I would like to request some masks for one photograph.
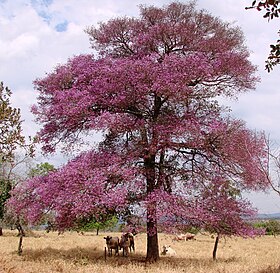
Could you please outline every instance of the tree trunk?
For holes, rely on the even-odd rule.
[[[17,221],[16,226],[18,230],[19,234],[18,233],[19,238],[18,253],[18,255],[21,255],[22,253],[22,244],[23,238],[25,235],[25,233],[19,221]]]
[[[159,260],[159,254],[158,239],[158,235],[157,233],[153,235],[149,235],[148,231],[147,234],[147,252],[146,261],[151,263],[155,262]]]
[[[219,233],[216,237],[216,238],[213,251],[213,259],[215,262],[216,258],[216,254],[218,246],[219,240]]]
[[[96,232],[96,236],[100,235],[99,234],[99,227],[97,227]]]
[[[1,226],[0,228],[0,236],[4,235],[3,234],[3,231]]]
[[[21,234],[19,238],[18,252],[17,250],[17,252],[19,256],[22,254],[22,247],[23,235]]]
[[[159,248],[158,244],[157,221],[157,216],[156,211],[157,209],[156,202],[152,200],[148,200],[147,209],[147,252],[146,261],[151,263],[155,262],[159,260]],[[156,171],[155,167],[156,155],[150,153],[148,148],[144,157],[144,163],[147,191],[147,195],[149,199],[149,194],[152,194],[154,192],[156,185]],[[145,144],[146,142],[146,147],[149,147],[149,141],[147,136],[147,132],[144,128],[141,132],[142,139]]]
[[[156,210],[156,205],[157,204],[153,203],[148,205],[147,214],[147,252],[146,261],[151,263],[155,262],[159,260],[159,253],[158,236],[157,229]]]
[[[18,236],[25,236],[25,233],[20,223],[18,221],[16,224],[16,227],[18,231]]]

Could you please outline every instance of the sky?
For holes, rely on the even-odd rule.
[[[0,80],[13,91],[12,106],[21,108],[24,134],[34,136],[40,126],[34,122],[34,118],[30,111],[31,105],[35,103],[37,94],[33,88],[33,81],[38,78],[42,78],[59,64],[67,62],[67,60],[75,55],[92,52],[87,34],[83,31],[90,26],[97,26],[98,22],[103,22],[115,17],[124,16],[139,16],[139,4],[161,6],[166,5],[172,1],[162,0],[155,1],[149,0],[78,0],[0,0]],[[215,16],[240,27],[243,31],[246,39],[246,44],[251,54],[250,59],[254,65],[258,65],[258,75],[262,79],[255,90],[239,96],[238,100],[224,102],[232,108],[232,115],[244,120],[249,128],[256,130],[263,130],[269,135],[270,139],[280,144],[280,124],[278,120],[280,116],[280,66],[274,69],[270,74],[264,68],[266,59],[269,53],[269,45],[277,41],[277,32],[280,27],[279,20],[268,21],[262,18],[262,14],[254,10],[245,10],[245,7],[251,4],[252,0],[197,0],[197,9],[205,9]],[[280,212],[280,197],[273,193],[254,193],[247,196],[261,213],[271,213]],[[50,158],[38,157],[38,161],[47,161],[58,166],[66,161],[60,153]]]

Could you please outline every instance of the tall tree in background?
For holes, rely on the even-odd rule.
[[[275,18],[279,18],[280,12],[280,4],[279,0],[268,0],[258,1],[254,0],[251,6],[250,7],[246,7],[246,9],[256,9],[259,11],[264,11],[265,13],[262,17],[269,19],[267,20],[271,20]],[[280,62],[280,39],[278,39],[275,44],[271,44],[270,46],[271,50],[267,60],[266,62],[266,66],[265,66],[269,73],[273,68],[273,67],[279,64]],[[280,29],[277,34],[280,35]]]
[[[8,88],[4,86],[2,81],[0,84],[0,165],[2,170],[0,178],[0,218],[2,221],[4,214],[4,205],[6,201],[10,196],[9,193],[12,188],[12,184],[9,173],[7,169],[6,162],[10,162],[13,160],[15,151],[18,146],[24,144],[24,138],[21,131],[21,122],[20,109],[14,108],[10,105],[10,100],[11,92]],[[0,233],[2,236],[2,227]]]
[[[236,189],[264,189],[267,185],[267,180],[260,167],[260,160],[266,160],[263,135],[248,130],[242,121],[231,118],[217,100],[218,96],[234,97],[253,88],[257,80],[254,74],[255,68],[248,60],[249,54],[243,42],[243,35],[240,30],[203,11],[196,11],[194,1],[186,4],[175,2],[161,8],[146,6],[140,6],[140,18],[118,18],[87,29],[92,45],[99,56],[82,55],[72,58],[64,65],[59,66],[44,78],[35,81],[35,87],[39,92],[38,105],[33,107],[33,112],[43,127],[39,134],[45,152],[52,153],[61,145],[68,149],[83,140],[83,135],[92,136],[98,131],[103,133],[103,139],[95,149],[83,153],[60,169],[47,176],[30,179],[15,189],[9,204],[12,210],[23,215],[31,222],[35,222],[42,217],[47,208],[55,212],[56,224],[62,229],[72,226],[80,218],[103,214],[108,209],[118,212],[127,211],[131,214],[145,211],[147,232],[147,261],[155,261],[159,259],[158,226],[164,223],[166,228],[174,227],[179,228],[183,221],[202,223],[201,219],[210,219],[212,211],[197,205],[196,199],[204,192],[206,186],[215,183],[212,177],[213,173],[223,174],[223,181],[230,181]],[[222,207],[228,203],[221,202]]]
[[[25,141],[24,137],[22,134],[20,108],[13,108],[10,103],[11,92],[8,88],[4,86],[2,81],[0,84],[0,160],[3,161],[11,160],[14,156],[14,152],[19,145],[24,145]]]
[[[22,127],[21,129],[22,122],[19,108],[12,108],[10,100],[11,94],[12,94],[8,87],[3,86],[5,85],[1,81],[0,86],[0,218],[2,221],[4,214],[4,207],[5,203],[10,196],[10,191],[15,185],[18,180],[15,176],[15,170],[21,163],[25,162],[29,156],[33,154],[34,149],[34,145],[26,145],[25,138],[22,133]],[[16,150],[21,148],[24,153],[20,158],[16,156]]]

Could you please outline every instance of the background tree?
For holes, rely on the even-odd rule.
[[[11,92],[8,88],[4,86],[2,81],[0,84],[0,160],[1,158],[0,165],[2,161],[7,161],[12,159],[14,155],[14,152],[18,146],[22,146],[26,143],[24,137],[22,134],[20,108],[13,108],[10,104],[10,100]]]
[[[94,217],[88,219],[84,219],[78,223],[78,229],[82,231],[91,231],[96,230],[96,235],[99,235],[99,231],[102,230],[109,230],[113,229],[117,227],[118,219],[116,216],[109,213],[105,214],[104,214],[97,216],[92,216]]]
[[[9,88],[4,86],[3,81],[0,84],[0,219],[2,222],[4,215],[4,206],[7,200],[10,196],[10,190],[14,187],[21,177],[18,169],[20,165],[27,162],[28,158],[33,155],[34,149],[34,144],[26,144],[25,138],[22,133],[22,127],[21,129],[22,122],[19,108],[13,108],[10,102],[11,92]],[[2,226],[0,229],[0,234],[2,234]]]
[[[271,219],[267,220],[264,220],[257,222],[254,223],[254,227],[264,230],[266,235],[273,235],[275,237],[280,234],[280,221],[276,219]]]
[[[25,216],[31,222],[37,222],[47,209],[55,212],[56,224],[62,229],[72,226],[80,219],[104,213],[109,209],[119,212],[128,210],[132,213],[145,212],[147,233],[147,262],[159,260],[158,225],[180,228],[183,218],[200,223],[201,213],[195,205],[206,184],[213,182],[210,178],[214,172],[222,173],[225,181],[231,181],[236,189],[263,189],[269,184],[259,165],[266,159],[263,136],[247,129],[242,121],[231,118],[217,100],[219,96],[234,97],[253,88],[257,79],[254,75],[255,68],[248,60],[249,54],[244,44],[243,34],[239,29],[212,16],[205,11],[196,11],[194,2],[184,4],[176,2],[162,8],[140,6],[140,18],[117,18],[87,29],[91,43],[99,56],[82,55],[72,58],[64,65],[59,66],[44,78],[35,81],[35,88],[39,91],[38,104],[32,110],[43,127],[39,134],[45,152],[52,154],[61,143],[68,150],[83,140],[82,135],[94,135],[97,130],[103,133],[103,139],[96,148],[83,153],[55,172],[28,180],[13,191],[13,198],[9,201],[10,209]],[[204,210],[210,217],[213,212]]]
[[[279,195],[280,195],[280,152],[279,145],[277,142],[273,141],[272,142],[268,135],[265,141],[266,145],[267,155],[267,159],[266,164],[261,164],[262,169],[267,171],[265,171],[265,172],[267,176],[267,179],[270,185],[271,189]]]
[[[42,176],[44,176],[51,172],[55,171],[56,170],[54,166],[51,164],[47,162],[43,162],[45,163],[40,163],[36,164],[36,167],[32,168],[31,169],[29,173],[29,177]]]
[[[11,160],[2,161],[0,168],[0,173],[1,181],[0,188],[1,186],[0,203],[0,219],[3,219],[4,214],[5,210],[5,204],[6,200],[10,197],[10,192],[19,182],[24,180],[28,178],[27,171],[31,163],[32,159],[25,149],[21,150],[18,147],[17,152],[13,152],[13,159]]]
[[[268,235],[273,235],[275,237],[280,234],[280,224],[279,220],[271,219],[267,221],[265,229],[265,233]]]
[[[215,174],[211,183],[206,187],[197,201],[197,206],[203,211],[207,212],[200,215],[206,215],[205,219],[200,219],[206,224],[202,227],[207,231],[216,235],[213,253],[213,260],[216,260],[218,245],[220,238],[225,237],[240,236],[245,238],[264,234],[263,229],[254,228],[251,222],[257,217],[257,211],[253,209],[250,203],[242,198],[240,191],[233,187],[231,181],[224,181],[222,175]]]
[[[252,3],[251,7],[246,7],[246,9],[250,9],[253,8],[258,10],[259,11],[263,11],[266,13],[262,16],[267,19],[270,20],[276,18],[278,18],[280,13],[280,2],[277,0],[272,0],[258,1],[254,0]],[[273,68],[273,67],[279,64],[280,62],[280,39],[278,39],[275,44],[271,44],[270,46],[271,50],[267,60],[266,62],[266,66],[265,66],[269,73]],[[280,29],[277,34],[280,35]]]

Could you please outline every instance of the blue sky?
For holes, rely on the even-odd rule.
[[[21,108],[22,114],[24,131],[25,135],[34,135],[39,128],[33,121],[33,117],[29,110],[31,105],[36,102],[36,93],[33,89],[32,82],[37,78],[43,77],[46,72],[50,72],[57,64],[66,62],[68,58],[78,54],[91,52],[89,41],[84,31],[86,27],[90,26],[117,16],[138,16],[138,5],[142,4],[162,6],[171,2],[166,0],[153,1],[149,0],[122,0],[118,1],[108,0],[0,0],[0,80],[13,91],[12,105]],[[250,4],[252,0],[197,0],[198,7],[206,9],[216,16],[241,27],[246,37],[246,43],[251,52],[251,61],[259,67],[259,74],[261,81],[255,91],[240,95],[238,101],[231,101],[225,102],[232,107],[232,115],[236,116],[245,120],[249,128],[259,130],[265,130],[273,140],[280,144],[280,124],[278,120],[280,116],[280,94],[279,90],[280,82],[279,74],[280,67],[268,74],[264,69],[264,63],[269,51],[269,45],[277,40],[277,31],[279,27],[279,20],[274,20],[268,23],[256,10],[245,10],[245,6]],[[264,213],[280,211],[280,197],[274,195],[256,194],[248,196],[258,208]],[[57,166],[66,160],[59,154],[49,159],[39,158],[37,160],[47,160]]]

